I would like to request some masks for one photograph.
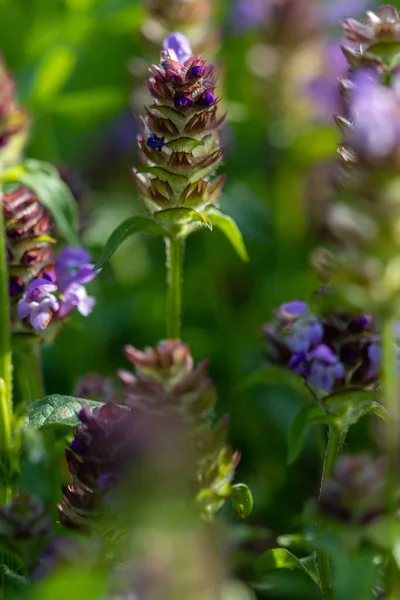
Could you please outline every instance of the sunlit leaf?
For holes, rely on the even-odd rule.
[[[80,421],[76,415],[81,409],[83,404],[88,405],[91,409],[104,403],[74,397],[59,395],[51,395],[42,399],[34,401],[28,408],[28,424],[37,429],[51,427],[65,426],[74,427],[78,425]]]
[[[127,219],[120,224],[112,233],[108,239],[94,268],[101,268],[111,257],[123,242],[134,234],[141,232],[164,236],[168,234],[168,230],[164,228],[151,217],[139,216],[135,216]]]
[[[315,560],[315,555],[313,554],[305,558],[300,559],[284,548],[275,548],[264,553],[257,561],[255,565],[256,570],[261,573],[267,571],[275,569],[287,569],[291,570],[295,569],[299,569],[305,572],[320,588],[320,583]]]
[[[60,46],[51,49],[44,57],[38,69],[33,83],[32,96],[32,101],[43,104],[52,98],[57,95],[67,82],[73,72],[76,62],[76,57],[70,48],[64,46]]]
[[[240,231],[234,220],[229,216],[220,212],[216,209],[211,209],[207,211],[207,215],[213,225],[222,231],[243,261],[248,261],[249,257]]]
[[[345,423],[347,427],[358,422],[360,418],[368,414],[374,414],[385,420],[387,417],[387,411],[377,400],[377,396],[376,392],[359,389],[357,388],[334,393],[324,399],[324,406],[333,414],[338,415]]]

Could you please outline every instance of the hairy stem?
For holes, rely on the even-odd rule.
[[[394,518],[397,508],[398,471],[399,467],[399,439],[398,428],[400,423],[399,414],[399,391],[397,369],[397,350],[395,340],[395,322],[388,318],[383,325],[382,341],[383,351],[382,374],[382,384],[384,399],[389,415],[387,422],[387,428],[386,449],[389,463],[388,494],[387,500],[389,513]],[[388,584],[388,600],[397,599],[400,588],[399,583],[399,571],[391,555],[389,561]]]
[[[331,426],[329,429],[329,434],[328,443],[326,449],[325,459],[321,481],[320,494],[321,495],[323,491],[325,482],[332,474],[337,458],[342,447],[346,432],[337,426]],[[317,550],[317,565],[321,583],[323,595],[327,600],[332,598],[332,582],[331,571],[328,554],[323,550]],[[319,534],[323,533],[324,529],[323,525],[319,522],[318,527],[318,532]]]
[[[9,479],[12,460],[12,436],[11,432],[12,424],[12,367],[11,338],[8,271],[6,251],[5,232],[4,220],[1,202],[0,203],[0,505],[7,503],[10,498],[11,489]]]
[[[181,317],[182,293],[182,274],[184,247],[185,240],[182,238],[166,238],[166,245],[167,267],[167,282],[168,286],[167,297],[167,325],[166,330],[168,339],[180,339]]]

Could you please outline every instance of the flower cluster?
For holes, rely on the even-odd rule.
[[[15,332],[28,330],[32,328],[37,331],[44,331],[52,321],[65,319],[76,307],[84,317],[90,313],[94,304],[94,298],[89,297],[84,286],[92,280],[98,272],[94,270],[88,253],[82,248],[67,247],[57,253],[51,250],[56,241],[50,234],[52,226],[49,213],[45,210],[34,193],[26,188],[20,187],[11,192],[3,194],[2,199],[6,230],[7,253],[10,276],[10,291],[13,327]]]
[[[111,402],[92,410],[84,406],[78,416],[82,422],[67,453],[68,466],[73,478],[73,484],[64,488],[64,497],[59,509],[61,522],[69,528],[88,528],[94,517],[103,515],[110,495],[115,506],[116,483],[123,481],[127,473],[137,468],[139,452],[149,452],[149,444],[159,449],[167,445],[170,453],[176,443],[174,465],[175,472],[183,456],[188,463],[182,469],[190,494],[195,497],[198,512],[206,519],[211,518],[233,494],[232,481],[240,456],[226,445],[227,419],[214,423],[215,390],[207,374],[205,361],[196,367],[188,348],[179,341],[167,341],[143,352],[130,347],[126,347],[126,355],[135,367],[135,373],[128,371],[119,371],[120,378],[124,384],[121,406]]]
[[[344,455],[339,458],[332,475],[325,483],[318,505],[319,512],[325,516],[336,520],[357,525],[367,525],[384,514],[387,504],[385,496],[387,481],[386,473],[387,465],[385,459],[373,459],[366,455]]]
[[[276,312],[276,319],[274,323],[265,325],[263,330],[268,344],[267,354],[270,361],[277,364],[286,366],[303,377],[312,386],[328,393],[334,390],[349,386],[365,387],[374,384],[377,380],[380,370],[380,338],[369,315],[354,315],[330,312],[317,316],[312,313],[305,302],[293,301],[283,304]]]
[[[208,65],[200,56],[193,56],[189,42],[183,34],[174,33],[165,40],[160,66],[154,67],[153,75],[147,83],[154,102],[147,110],[147,116],[144,122],[145,135],[139,137],[139,145],[147,164],[139,169],[133,169],[134,180],[150,211],[152,212],[169,208],[185,207],[203,210],[218,199],[225,178],[222,174],[216,178],[211,177],[222,157],[219,127],[225,117],[217,118],[217,98],[215,94],[216,81],[213,66]]]
[[[17,105],[15,97],[15,85],[11,76],[7,71],[0,55],[0,171],[6,167],[17,163],[24,147],[28,133],[30,123],[28,115]]]
[[[343,190],[339,199],[326,214],[326,225],[333,243],[329,248],[319,249],[314,256],[316,266],[324,276],[334,279],[347,301],[358,307],[368,306],[370,310],[385,310],[396,303],[400,286],[398,275],[398,251],[400,224],[398,202],[398,172],[400,161],[400,84],[398,72],[398,56],[394,46],[400,35],[400,18],[395,8],[385,5],[376,14],[369,12],[365,23],[348,18],[344,23],[345,36],[351,43],[342,48],[349,63],[349,75],[340,82],[345,105],[343,115],[335,118],[343,136],[340,152],[342,168],[341,182]]]

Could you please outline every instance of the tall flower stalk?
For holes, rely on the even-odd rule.
[[[133,177],[150,217],[131,217],[121,224],[111,235],[97,264],[101,267],[125,239],[138,231],[144,231],[165,237],[166,243],[168,277],[167,312],[167,337],[180,338],[182,269],[185,241],[189,234],[204,227],[211,229],[215,226],[225,234],[242,258],[247,261],[247,254],[239,230],[232,219],[218,210],[216,204],[224,186],[225,174],[214,176],[223,155],[220,127],[225,117],[217,114],[219,100],[215,93],[216,85],[215,67],[207,63],[201,56],[193,56],[189,41],[182,33],[173,33],[164,42],[159,66],[154,65],[147,85],[154,101],[146,110],[146,117],[142,120],[143,134],[137,137],[144,165],[133,169]]]

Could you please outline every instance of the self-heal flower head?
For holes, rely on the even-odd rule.
[[[37,279],[30,283],[27,290],[22,297],[18,304],[18,318],[23,319],[28,318],[33,328],[40,331],[46,329],[52,319],[54,314],[59,310],[59,301],[53,293],[57,291],[57,286],[49,282],[46,278]]]
[[[201,56],[193,56],[188,39],[182,33],[172,33],[164,42],[160,58],[160,65],[152,68],[152,76],[148,81],[148,87],[153,99],[153,104],[146,109],[147,115],[143,122],[144,132],[138,139],[145,164],[140,170],[133,169],[133,177],[146,206],[151,213],[173,208],[190,208],[202,212],[215,203],[221,193],[225,176],[214,177],[215,170],[222,159],[223,150],[221,146],[219,126],[225,118],[217,118],[217,109],[218,99],[215,93],[216,79],[213,66],[207,64]]]

